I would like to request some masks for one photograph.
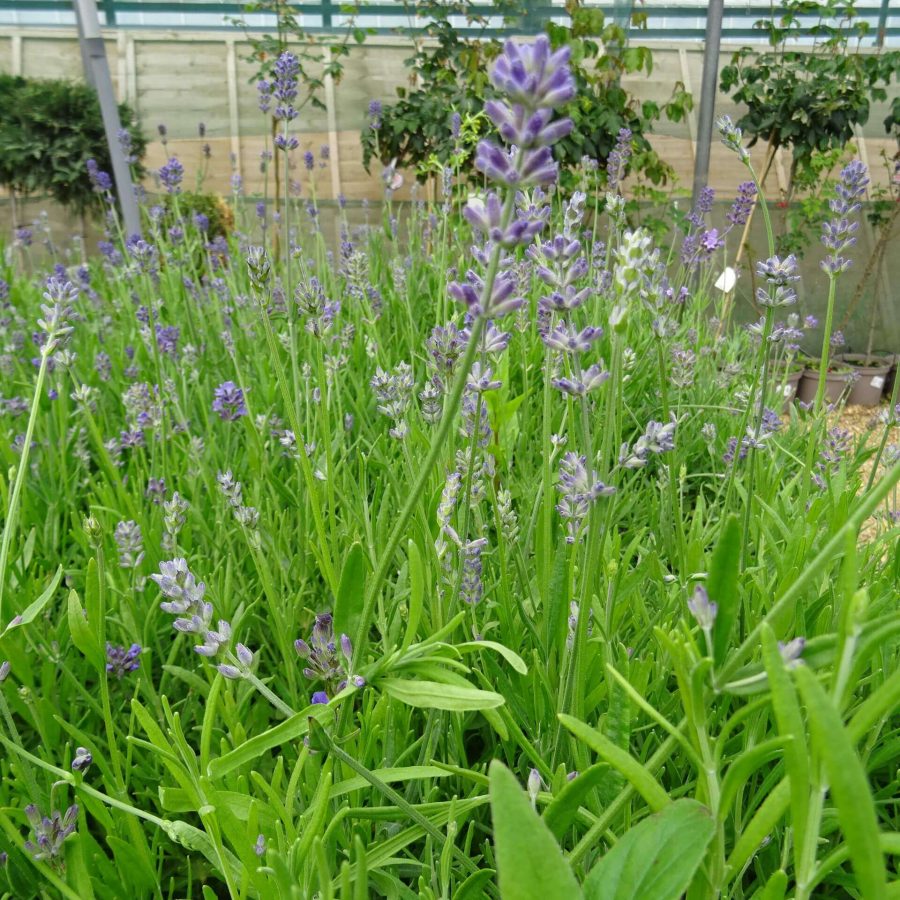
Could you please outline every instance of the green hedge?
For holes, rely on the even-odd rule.
[[[80,215],[100,205],[101,199],[94,189],[87,172],[87,161],[93,157],[101,170],[111,173],[111,162],[98,100],[93,89],[84,84],[64,80],[30,79],[0,73],[0,184],[19,194],[43,193]],[[147,142],[136,124],[131,109],[125,104],[119,104],[120,120],[131,136],[132,153],[138,160],[132,167],[136,179],[144,176],[142,161]]]

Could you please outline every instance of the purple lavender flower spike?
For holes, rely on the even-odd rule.
[[[61,864],[62,849],[63,841],[76,830],[79,807],[73,804],[62,814],[55,809],[49,817],[43,816],[34,804],[29,804],[24,810],[32,829],[34,840],[29,840],[24,843],[24,849],[37,861],[43,861],[55,866]]]
[[[726,217],[730,227],[741,227],[745,225],[756,201],[757,190],[754,181],[745,181],[738,186],[738,193]]]
[[[216,388],[214,392],[214,400],[212,406],[213,411],[218,413],[221,420],[226,421],[234,421],[248,414],[244,399],[244,391],[231,381],[226,381]]]
[[[496,89],[527,109],[554,108],[573,98],[575,94],[575,84],[568,67],[569,47],[564,47],[551,54],[549,41],[546,36],[540,34],[532,44],[520,44],[510,40],[505,43],[503,52],[497,59],[490,73],[490,80]]]
[[[135,671],[140,668],[140,656],[142,649],[139,644],[133,643],[127,650],[123,647],[107,643],[106,648],[106,654],[107,660],[106,671],[120,680],[129,672]]]
[[[611,192],[618,189],[620,182],[624,176],[632,151],[631,141],[633,136],[631,131],[627,128],[622,128],[618,133],[616,143],[607,160],[607,167],[608,187]]]
[[[580,536],[581,527],[590,510],[591,505],[602,496],[609,496],[615,493],[615,488],[603,484],[599,479],[596,472],[588,470],[586,458],[573,452],[567,452],[560,461],[558,491],[562,494],[556,509],[566,523],[567,533],[566,542],[573,545]]]
[[[170,195],[180,193],[180,188],[184,174],[184,170],[182,165],[176,157],[172,157],[159,169],[158,174],[160,182]]]
[[[370,101],[368,108],[368,116],[371,129],[375,131],[379,131],[382,124],[382,102],[376,99]]]

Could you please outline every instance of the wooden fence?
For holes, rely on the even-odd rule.
[[[203,167],[202,144],[210,144],[207,188],[228,194],[233,171],[241,175],[247,193],[261,190],[260,155],[267,149],[267,119],[258,111],[253,64],[247,61],[250,49],[240,32],[163,32],[118,30],[108,32],[107,51],[117,95],[131,104],[151,142],[146,163],[151,170],[159,167],[170,153],[179,156],[189,176]],[[361,46],[352,46],[339,84],[326,77],[322,96],[326,109],[304,108],[296,125],[301,147],[295,158],[295,178],[308,190],[312,178],[318,198],[379,199],[382,193],[377,171],[369,175],[363,169],[359,137],[370,99],[394,100],[397,87],[406,83],[410,72],[403,64],[412,46],[406,38],[373,35]],[[34,77],[81,77],[81,60],[76,34],[66,29],[21,28],[0,35],[0,71]],[[654,67],[652,76],[627,77],[626,87],[642,100],[666,101],[676,81],[682,81],[690,91],[699,92],[703,47],[698,43],[653,43]],[[692,114],[682,123],[660,122],[651,140],[663,158],[673,166],[682,187],[691,185],[696,117]],[[880,180],[886,178],[878,162],[883,149],[892,154],[894,146],[879,129],[888,105],[876,104],[859,142],[860,155]],[[746,174],[733,155],[717,143],[712,152],[709,183],[723,196],[729,196]],[[324,144],[329,145],[330,163],[306,173],[301,154],[309,149],[317,155]],[[773,170],[779,186],[783,187],[790,160],[778,156]],[[718,97],[717,114],[740,115],[740,110],[725,96]],[[156,135],[159,123],[168,127],[169,145],[164,147]],[[200,121],[206,125],[206,139],[200,140],[197,131]],[[722,65],[728,61],[732,48],[722,46]]]

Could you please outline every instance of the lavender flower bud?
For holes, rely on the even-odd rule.
[[[85,773],[91,765],[93,761],[92,755],[86,748],[78,747],[71,764],[71,768],[73,772]]]
[[[714,625],[717,612],[717,604],[709,600],[708,594],[704,586],[698,584],[695,588],[693,596],[688,602],[688,608],[700,627],[705,632],[711,632]]]

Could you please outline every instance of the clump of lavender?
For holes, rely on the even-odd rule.
[[[229,622],[220,619],[216,629],[212,628],[214,606],[205,599],[206,584],[197,581],[183,558],[177,558],[160,564],[160,573],[150,576],[167,599],[159,604],[164,612],[176,616],[173,626],[177,632],[196,635],[203,642],[195,645],[195,652],[207,659],[222,659],[215,668],[226,678],[235,679],[249,676],[254,654],[241,643],[236,643],[234,651],[230,649],[232,630]]]
[[[42,815],[36,804],[29,804],[24,811],[32,829],[33,839],[25,842],[24,847],[34,860],[46,862],[57,869],[63,865],[62,854],[62,843],[76,830],[79,807],[74,803],[62,814],[54,809],[49,817]]]
[[[403,440],[408,433],[409,428],[405,418],[406,412],[412,397],[414,385],[412,369],[407,363],[401,362],[389,373],[378,367],[370,383],[376,397],[378,411],[390,419],[393,424],[388,433],[397,440]]]
[[[651,454],[656,455],[674,450],[675,446],[674,441],[677,421],[673,412],[669,423],[650,421],[645,430],[630,449],[628,443],[623,444],[619,456],[619,463],[625,468],[643,468],[648,464]]]
[[[566,525],[567,534],[566,543],[573,544],[579,539],[582,524],[594,502],[601,497],[615,494],[615,488],[602,483],[595,471],[588,471],[586,458],[570,451],[563,455],[560,463],[557,489],[561,496],[556,508]]]
[[[325,691],[316,693],[323,695],[316,699],[314,694],[313,702],[328,702],[329,694],[333,696],[343,690],[349,683],[362,688],[365,684],[365,679],[358,675],[351,675],[349,669],[352,658],[352,645],[350,639],[346,634],[342,634],[336,645],[333,624],[333,619],[331,613],[321,613],[316,616],[313,628],[308,641],[299,638],[295,640],[294,645],[297,654],[307,663],[302,672],[309,680],[325,682]]]
[[[131,644],[127,649],[123,646],[114,645],[108,642],[106,646],[106,671],[120,680],[128,673],[139,669],[142,647],[136,643]]]
[[[136,569],[144,558],[143,538],[140,526],[135,522],[130,520],[118,522],[114,532],[114,538],[118,551],[120,568]]]
[[[221,420],[226,421],[234,421],[248,414],[244,398],[244,391],[231,381],[225,381],[214,390],[214,398],[212,406],[213,411],[218,413]]]

